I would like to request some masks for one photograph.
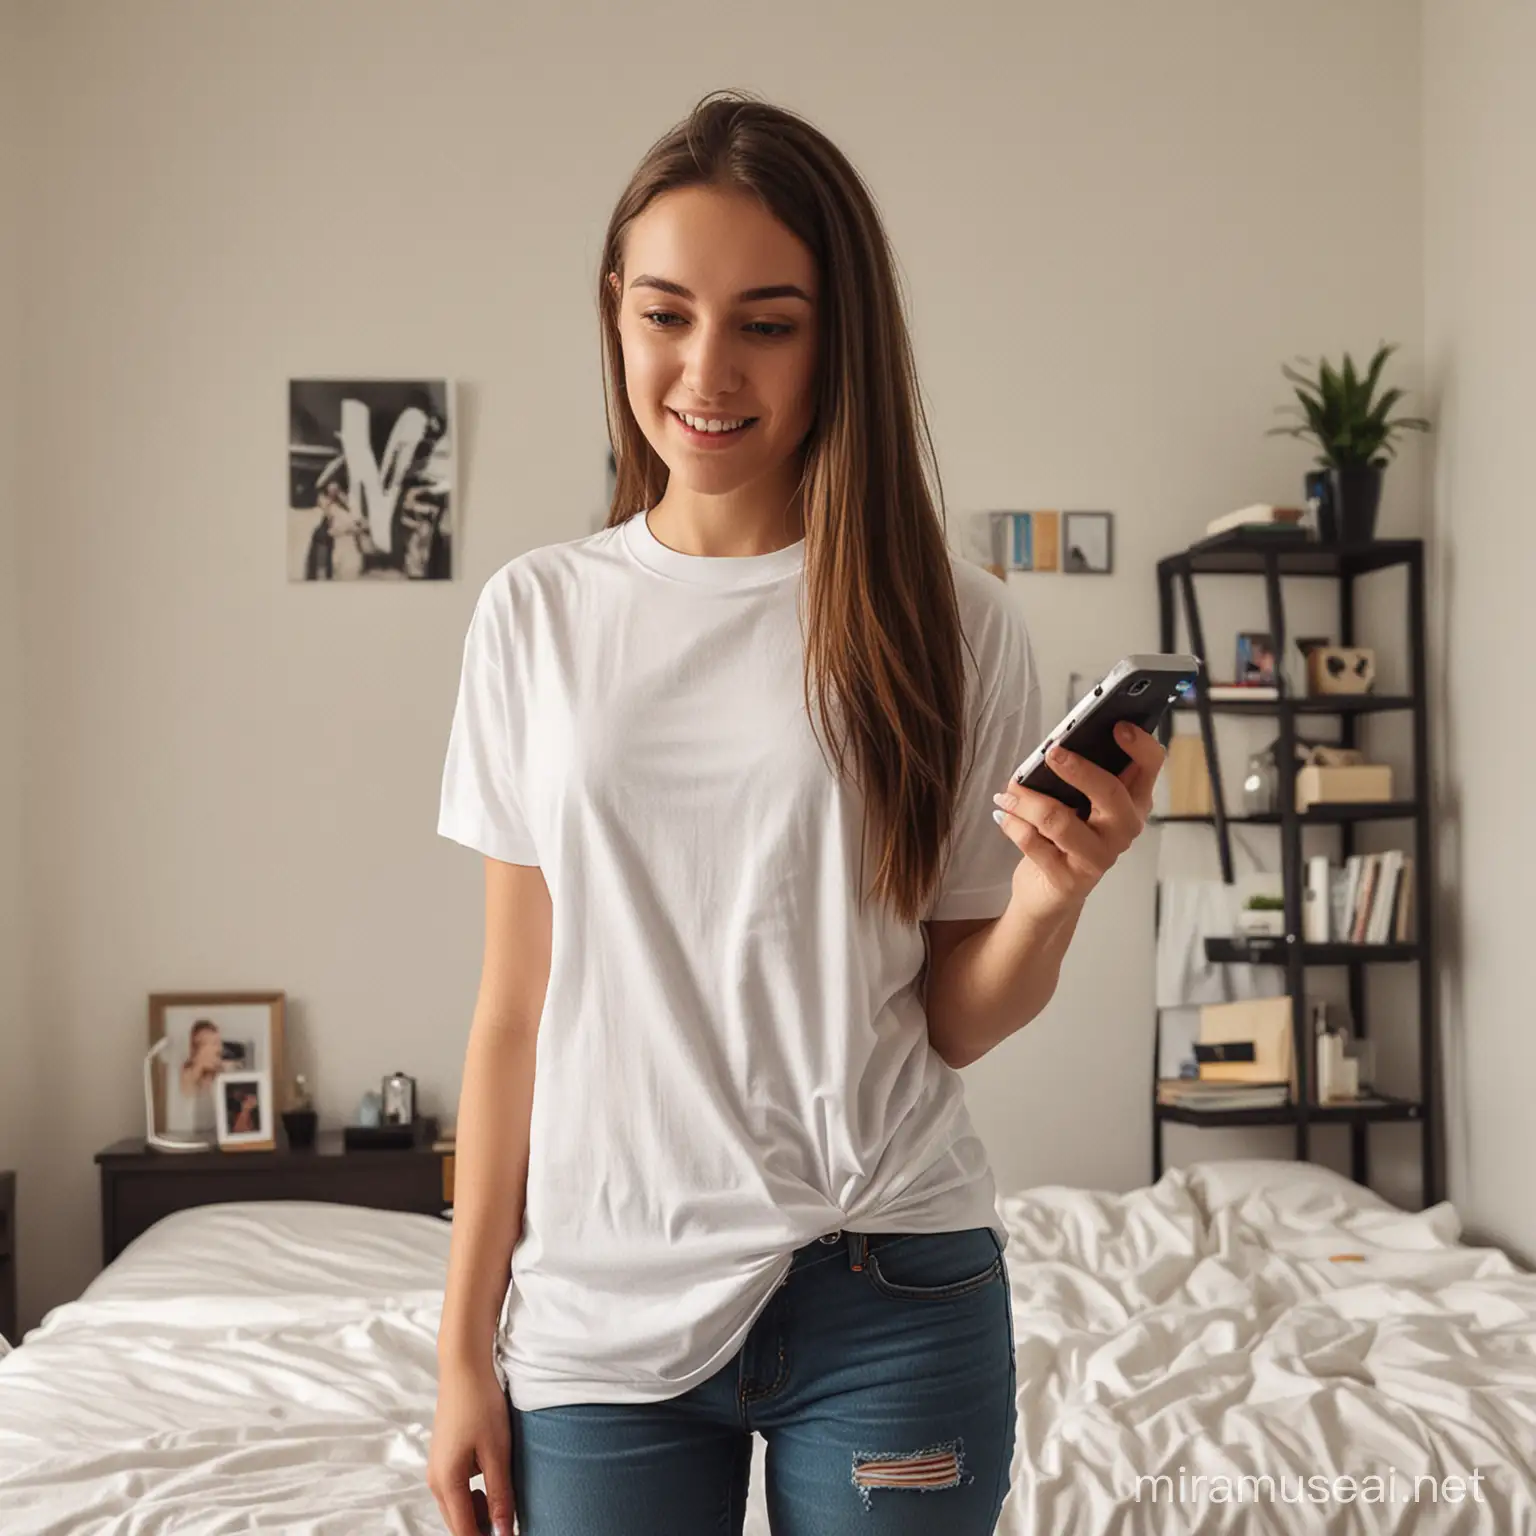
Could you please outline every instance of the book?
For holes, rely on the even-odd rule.
[[[1353,914],[1350,938],[1351,942],[1360,944],[1366,941],[1371,904],[1380,872],[1381,855],[1377,853],[1368,853],[1361,856],[1360,877]]]
[[[1414,941],[1413,879],[1414,859],[1406,853],[1403,857],[1399,899],[1396,917],[1395,940],[1401,943],[1410,943]]]
[[[1356,902],[1364,856],[1352,853],[1345,859],[1343,891],[1337,937],[1338,942],[1351,942]]]
[[[1327,855],[1315,855],[1308,858],[1306,866],[1306,882],[1303,892],[1302,915],[1303,941],[1309,943],[1328,943],[1330,936],[1330,863]]]
[[[1248,700],[1273,700],[1279,697],[1278,687],[1268,684],[1250,684],[1233,682],[1207,685],[1206,696],[1213,701]]]
[[[1348,891],[1349,877],[1345,868],[1330,868],[1329,879],[1329,904],[1330,942],[1341,942],[1348,929]]]
[[[1381,873],[1367,928],[1367,941],[1371,943],[1387,943],[1392,937],[1393,921],[1401,874],[1403,856],[1400,850],[1387,851],[1382,857]]]
[[[1166,1106],[1208,1111],[1232,1109],[1278,1107],[1289,1102],[1289,1086],[1283,1082],[1241,1084],[1185,1079],[1161,1079],[1157,1086],[1157,1101]]]
[[[1211,519],[1207,524],[1206,531],[1208,535],[1217,535],[1235,530],[1263,532],[1276,525],[1299,525],[1303,516],[1303,509],[1259,503],[1234,510]]]

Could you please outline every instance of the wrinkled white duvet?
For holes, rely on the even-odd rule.
[[[1536,1533],[1536,1280],[1497,1251],[1460,1246],[1457,1214],[1449,1203],[1410,1215],[1324,1169],[1283,1163],[1209,1163],[1170,1172],[1156,1185],[1124,1196],[1046,1187],[1004,1198],[1018,1368],[1019,1445],[999,1530],[1013,1536],[1052,1532],[1293,1532]],[[1136,1479],[1162,1473],[1170,1478],[1154,1504],[1152,1487]],[[1440,1481],[1482,1471],[1477,1485]]]
[[[1011,1536],[1122,1532],[1536,1532],[1536,1282],[1495,1251],[1461,1247],[1451,1206],[1405,1215],[1323,1171],[1286,1164],[1199,1164],[1125,1196],[1049,1187],[1004,1197],[1019,1373],[1019,1442],[1000,1531]],[[144,1235],[76,1301],[55,1309],[0,1366],[0,1531],[6,1536],[207,1536],[254,1531],[310,1536],[440,1536],[444,1529],[423,1478],[434,1404],[435,1338],[450,1228],[430,1217],[283,1202],[209,1207],[172,1216]],[[1460,1503],[1433,1501],[1417,1474],[1468,1478]],[[759,1439],[747,1536],[767,1536]],[[1396,1497],[1364,1504],[1374,1474]],[[1169,1477],[1155,1492],[1137,1476]]]

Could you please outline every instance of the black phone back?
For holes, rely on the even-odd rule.
[[[1108,694],[1096,693],[1081,702],[1068,719],[1067,729],[1060,735],[1049,737],[1041,744],[1042,750],[1055,743],[1118,776],[1132,759],[1113,737],[1114,727],[1125,719],[1152,734],[1156,731],[1182,687],[1193,681],[1193,674],[1175,674],[1163,669],[1139,669],[1129,672]],[[1091,813],[1092,803],[1084,793],[1058,776],[1046,761],[1040,761],[1022,781],[1024,786],[1068,805],[1085,821]]]

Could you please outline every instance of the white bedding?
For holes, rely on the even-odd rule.
[[[1495,1251],[1461,1247],[1453,1208],[1403,1214],[1330,1174],[1294,1165],[1202,1164],[1125,1196],[1051,1187],[1004,1197],[1019,1369],[1019,1442],[1000,1530],[1006,1536],[1182,1531],[1536,1532],[1536,1282]],[[423,1478],[433,1412],[435,1339],[450,1228],[433,1218],[325,1205],[277,1203],[208,1207],[172,1216],[144,1235],[76,1301],[55,1309],[0,1366],[0,1530],[7,1536],[213,1536],[255,1530],[306,1536],[440,1536],[444,1529]],[[1219,1482],[1180,1503],[1136,1501],[1136,1476],[1168,1472],[1176,1495],[1181,1465],[1189,1479],[1268,1474],[1275,1491],[1245,1489],[1246,1503],[1219,1502]],[[1395,1504],[1339,1503],[1297,1480],[1386,1475],[1396,1468]],[[1416,1473],[1468,1476],[1483,1473],[1459,1505],[1409,1502]],[[767,1536],[761,1439],[756,1442],[747,1536]]]
[[[436,1340],[451,1227],[436,1217],[306,1202],[213,1205],[172,1215],[141,1236],[74,1301],[54,1309],[0,1365],[0,1531],[6,1536],[209,1536],[256,1531],[311,1536],[438,1536],[445,1530],[424,1479],[435,1395]]]

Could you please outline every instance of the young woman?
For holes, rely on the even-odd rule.
[[[1143,826],[1163,750],[1143,732],[1120,779],[1081,763],[1060,770],[1094,799],[1088,821],[1026,791],[994,817],[993,795],[1040,737],[1040,693],[1025,625],[1003,583],[949,551],[925,471],[933,467],[892,260],[871,196],[845,157],[801,117],[733,93],[709,97],[647,153],[609,222],[598,291],[617,479],[608,524],[596,534],[519,555],[485,583],[470,623],[444,775],[439,830],[486,855],[486,952],[459,1103],[455,1221],[439,1344],[440,1384],[428,1479],[454,1536],[489,1527],[471,1476],[482,1472],[495,1529],[535,1536],[679,1536],[741,1530],[754,1431],[767,1438],[767,1508],[779,1536],[992,1532],[1009,1482],[1016,1389],[1009,1296],[994,1182],[957,1074],[1046,1005],[1085,897]]]

